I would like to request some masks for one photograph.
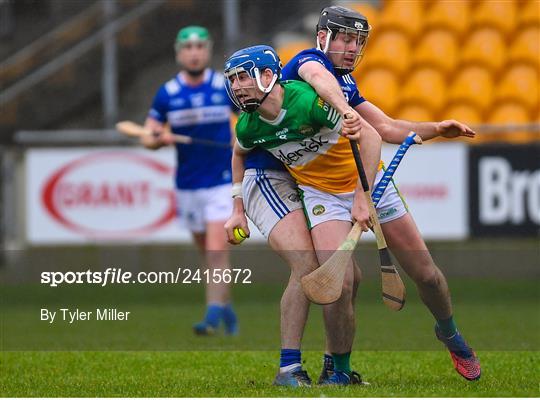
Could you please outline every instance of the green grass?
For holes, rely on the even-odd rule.
[[[235,287],[235,304],[241,323],[240,337],[231,338],[220,336],[204,338],[192,336],[191,326],[203,313],[203,292],[200,286],[113,286],[104,288],[78,287],[49,288],[35,285],[1,286],[0,324],[0,397],[72,397],[180,397],[184,396],[305,397],[535,397],[540,396],[540,293],[537,279],[517,280],[465,278],[450,278],[457,324],[481,359],[484,376],[477,382],[467,382],[454,371],[448,354],[434,337],[432,319],[408,280],[408,295],[406,307],[396,314],[382,305],[378,280],[368,279],[361,284],[357,306],[357,332],[352,361],[354,366],[371,385],[366,387],[290,389],[275,388],[271,384],[277,369],[279,354],[279,301],[283,284],[257,284]],[[44,307],[74,307],[93,309],[98,307],[115,306],[131,311],[134,318],[127,322],[88,322],[71,325],[67,323],[49,324],[39,320],[39,308]],[[305,366],[313,379],[317,379],[320,369],[324,340],[321,313],[318,306],[312,306],[303,346]]]
[[[263,397],[422,397],[532,397],[540,395],[538,379],[540,360],[540,352],[480,352],[484,375],[479,382],[467,382],[454,372],[448,355],[444,351],[426,352],[379,352],[367,351],[353,354],[353,364],[371,386],[337,388],[317,387],[298,389],[277,388],[270,385],[276,370],[276,352],[243,351],[237,352],[3,352],[0,357],[0,396],[51,397],[125,397]],[[305,367],[316,380],[320,370],[321,352],[307,352]]]
[[[282,284],[254,284],[234,287],[235,305],[241,324],[241,336],[236,338],[219,337],[203,340],[191,335],[191,325],[202,317],[204,311],[202,286],[124,286],[93,288],[87,285],[50,288],[39,286],[14,286],[2,287],[3,299],[0,327],[0,348],[4,350],[203,350],[273,350],[279,348],[279,301],[283,288]],[[454,278],[450,281],[458,326],[477,350],[540,350],[540,315],[539,311],[540,297],[538,283],[533,280],[498,280]],[[408,284],[407,304],[401,312],[392,312],[382,304],[377,279],[361,283],[357,303],[357,337],[355,348],[366,350],[440,350],[440,345],[434,338],[432,317],[420,300],[414,287]],[[76,307],[85,310],[112,306],[131,311],[131,318],[125,322],[81,322],[71,325],[65,322],[51,324],[39,320],[40,308]],[[303,344],[304,350],[317,350],[323,347],[323,325],[320,306],[312,306]]]

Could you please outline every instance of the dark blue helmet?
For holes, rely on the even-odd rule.
[[[224,73],[226,80],[226,86],[227,92],[232,101],[242,110],[248,112],[252,112],[257,109],[271,91],[275,84],[281,77],[281,63],[279,57],[276,52],[272,47],[265,45],[258,45],[249,47],[236,51],[225,63]],[[257,87],[264,95],[260,100],[255,98],[241,99],[236,95],[232,89],[232,80],[243,72],[247,73],[251,78],[255,80]],[[261,73],[268,69],[272,70],[273,76],[272,80],[268,86],[264,87],[261,81]]]

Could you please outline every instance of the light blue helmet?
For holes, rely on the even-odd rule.
[[[259,45],[248,47],[237,51],[225,62],[224,73],[226,80],[226,86],[227,92],[232,101],[242,110],[248,112],[254,112],[262,103],[271,91],[275,84],[281,77],[281,63],[279,57],[276,52],[272,47],[265,45]],[[252,98],[240,100],[231,88],[231,77],[237,76],[243,72],[247,73],[250,77],[256,81],[257,87],[264,94],[261,99]],[[270,69],[274,75],[268,87],[264,87],[261,81],[261,74],[265,69]]]

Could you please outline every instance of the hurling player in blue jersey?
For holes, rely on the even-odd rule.
[[[415,122],[393,119],[361,96],[350,73],[354,70],[365,49],[370,29],[367,19],[357,12],[338,6],[330,6],[322,10],[317,28],[317,48],[305,50],[296,55],[283,69],[283,78],[305,80],[324,98],[344,95],[349,104],[360,115],[362,123],[367,123],[377,130],[384,141],[397,144],[401,143],[409,131],[415,131],[424,141],[440,136],[447,138],[466,137],[474,137],[475,133],[467,126],[455,120],[448,120],[440,122]],[[396,208],[393,218],[379,215],[383,232],[389,247],[407,274],[414,280],[421,298],[436,320],[435,328],[436,336],[448,349],[457,372],[469,381],[479,379],[481,373],[480,364],[474,352],[467,344],[457,329],[454,319],[448,286],[445,277],[435,264],[418,230],[412,217],[401,202],[396,199]],[[338,355],[337,360],[341,366],[335,370],[350,370],[347,362],[343,363]]]
[[[346,8],[333,6],[322,10],[317,28],[317,48],[301,52],[283,68],[283,79],[299,79],[308,82],[320,96],[342,114],[351,115],[364,133],[369,132],[375,127],[385,141],[398,144],[402,142],[410,130],[415,130],[425,141],[438,136],[453,138],[461,136],[474,137],[474,132],[468,127],[454,120],[419,123],[391,119],[375,106],[364,99],[359,93],[351,74],[363,54],[369,33],[369,25],[365,17]],[[448,348],[457,371],[467,379],[472,380],[480,378],[480,365],[476,356],[458,332],[452,314],[452,308],[445,278],[434,263],[411,217],[401,199],[396,198],[394,211],[391,215],[379,216],[389,245],[406,271],[416,283],[421,297],[436,319],[436,335]],[[341,354],[325,355],[324,366],[319,382],[339,384],[359,383],[350,370],[349,360],[350,352]],[[279,379],[289,386],[301,386],[307,383],[286,368],[300,365],[300,352],[296,346],[292,349],[282,349]],[[275,194],[283,200],[282,193],[290,192],[286,180],[272,176],[262,167],[257,172],[259,179],[267,185],[282,186]],[[235,204],[240,204],[226,226],[230,243],[236,242],[231,232],[234,226],[246,226],[242,203],[235,200]],[[281,216],[275,230],[286,232],[298,225],[298,221],[294,221],[291,210],[285,210],[289,213]],[[249,210],[249,202],[256,197],[253,189],[247,191],[246,213],[253,220]],[[371,182],[375,171],[366,169]],[[376,156],[376,152],[369,153],[367,158]],[[282,309],[282,338],[284,317]],[[292,300],[297,301],[302,296],[297,296]],[[243,196],[246,197],[245,182]],[[352,107],[354,111],[346,110]],[[301,318],[295,318],[301,323]]]
[[[173,143],[172,136],[163,130],[165,124],[169,124],[173,134],[182,134],[227,145],[231,143],[230,119],[231,113],[235,109],[226,92],[222,73],[208,69],[212,44],[208,29],[197,26],[188,26],[178,32],[175,43],[176,59],[182,70],[158,89],[144,126],[160,135],[145,137],[142,143],[148,148],[154,149]],[[181,223],[190,230],[197,247],[206,257],[205,261],[209,268],[225,268],[229,266],[229,252],[223,225],[232,211],[231,190],[231,151],[227,146],[221,147],[196,144],[176,144],[177,161],[176,180],[178,212]],[[231,305],[230,285],[223,283],[208,282],[206,289],[207,310],[203,321],[194,325],[195,333],[201,335],[213,334],[223,320],[226,334],[237,334],[237,319]]]

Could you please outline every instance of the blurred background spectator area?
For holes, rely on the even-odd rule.
[[[269,0],[67,0],[0,0],[0,143],[9,143],[18,130],[93,129],[111,127],[111,121],[121,119],[143,120],[156,88],[177,72],[171,44],[179,27],[192,24],[209,26],[215,41],[213,67],[221,70],[224,59],[235,47],[266,42],[274,45],[285,63],[300,50],[315,47],[315,27],[321,7],[337,4],[357,10],[368,18],[372,29],[364,57],[353,74],[364,97],[393,117],[421,121],[453,118],[474,125],[480,133],[475,143],[502,141],[517,143],[540,141],[538,126],[540,122],[540,0],[387,0],[330,2],[318,0],[299,0],[286,2],[286,7],[276,7],[276,2]],[[115,44],[116,59],[114,68],[118,91],[115,110],[106,109],[103,95],[106,70],[104,66],[104,44],[113,39]],[[235,12],[227,17],[226,3],[237,5]],[[227,27],[226,18],[235,22],[236,33]],[[115,29],[112,35],[105,33],[112,25]],[[501,130],[501,125],[515,125]]]
[[[367,17],[372,29],[364,57],[353,74],[364,97],[393,117],[421,121],[448,119],[457,119],[473,125],[504,124],[532,125],[540,121],[539,82],[540,66],[540,0],[386,0],[378,2],[357,2],[347,1],[336,3],[356,10]],[[496,141],[525,142],[540,139],[539,131],[532,129],[528,131],[513,130],[495,135],[481,133],[475,142]],[[313,35],[284,44],[277,49],[285,63],[300,49],[313,44]]]

